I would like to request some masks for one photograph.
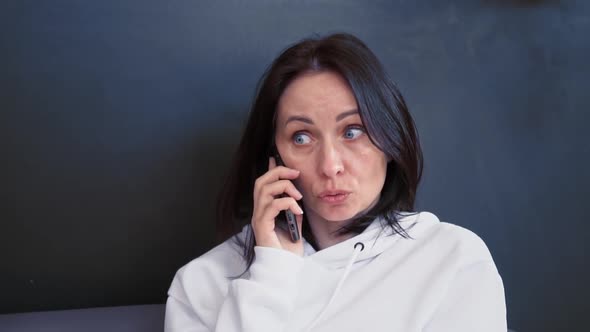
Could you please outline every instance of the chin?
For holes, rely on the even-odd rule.
[[[346,208],[342,209],[337,209],[331,208],[329,209],[324,209],[324,211],[320,211],[319,215],[324,219],[329,222],[340,222],[349,220],[355,217],[359,212],[355,209]]]

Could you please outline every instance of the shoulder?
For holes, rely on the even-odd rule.
[[[480,236],[467,228],[447,222],[440,221],[438,217],[432,213],[428,212],[421,212],[416,215],[415,231],[410,230],[409,235],[423,245],[437,251],[439,255],[451,257],[461,261],[460,265],[468,265],[481,262],[493,262],[491,254],[487,246]]]
[[[206,272],[217,275],[227,274],[228,278],[235,272],[239,271],[238,267],[242,265],[244,262],[240,246],[231,238],[213,248],[207,252],[189,262],[180,268],[177,272],[177,276],[183,277],[187,275],[192,276],[198,273]]]
[[[226,293],[230,281],[240,276],[246,270],[246,264],[243,258],[241,248],[235,241],[236,237],[234,236],[200,256],[194,259],[183,266],[177,271],[170,287],[168,291],[168,295],[186,303],[194,303],[198,298],[193,296],[198,295],[199,300],[213,300],[222,296]]]
[[[416,232],[409,232],[414,240],[406,241],[410,243],[409,255],[414,255],[412,270],[417,279],[421,276],[430,287],[425,302],[431,304],[429,317],[428,330],[465,330],[506,331],[506,314],[503,283],[487,246],[480,236],[465,227],[442,221],[432,213],[422,212],[416,222]],[[467,325],[472,327],[467,329]]]

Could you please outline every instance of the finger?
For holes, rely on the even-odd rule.
[[[270,183],[278,181],[282,179],[286,179],[293,180],[299,176],[300,172],[297,170],[291,169],[284,166],[276,166],[255,180],[254,193],[256,197],[261,189],[266,185]],[[269,160],[269,168],[272,164]]]
[[[256,199],[256,206],[255,208],[257,212],[262,212],[266,210],[269,205],[273,204],[273,201],[280,198],[292,198],[296,200],[300,200],[303,196],[291,181],[287,180],[281,180],[266,185],[260,190],[259,195]],[[294,214],[297,211],[293,211]],[[259,213],[254,213],[257,215]]]
[[[268,169],[271,170],[275,168],[276,166],[276,162],[275,158],[271,156],[270,158],[269,156],[269,164]]]
[[[293,179],[298,177],[300,173],[300,171],[292,168],[289,168],[285,166],[273,166],[275,167],[271,169],[266,173],[261,176],[272,181],[277,181],[280,179]]]
[[[281,198],[275,199],[271,205],[274,208],[278,209],[279,211],[280,212],[288,209],[296,215],[301,215],[305,212],[302,209],[292,197],[285,197]]]
[[[261,189],[260,194],[261,201],[270,198],[274,198],[279,195],[286,194],[291,197],[297,200],[301,199],[304,196],[297,189],[293,183],[289,180],[278,180],[280,181],[273,182],[266,185]]]
[[[281,211],[289,209],[296,215],[302,215],[303,211],[292,197],[284,197],[282,198],[274,199],[264,210],[264,211],[260,218],[256,218],[256,223],[260,223],[265,225],[257,225],[260,226],[270,226],[274,227],[275,218],[278,216]]]

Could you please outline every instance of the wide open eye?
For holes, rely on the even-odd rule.
[[[349,128],[348,126],[344,133],[344,137],[347,139],[354,139],[358,137],[363,134],[364,134],[365,131],[363,127],[359,126],[350,126]]]
[[[301,145],[306,144],[311,142],[311,138],[306,134],[302,132],[298,132],[294,134],[292,139],[295,144],[297,145]]]

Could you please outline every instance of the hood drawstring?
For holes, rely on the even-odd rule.
[[[317,323],[322,317],[332,303],[336,296],[339,292],[344,282],[351,270],[352,266],[360,252],[364,250],[365,245],[361,242],[357,242],[354,246],[354,250],[335,289],[330,299],[316,318],[306,330],[306,331],[310,331]]]

